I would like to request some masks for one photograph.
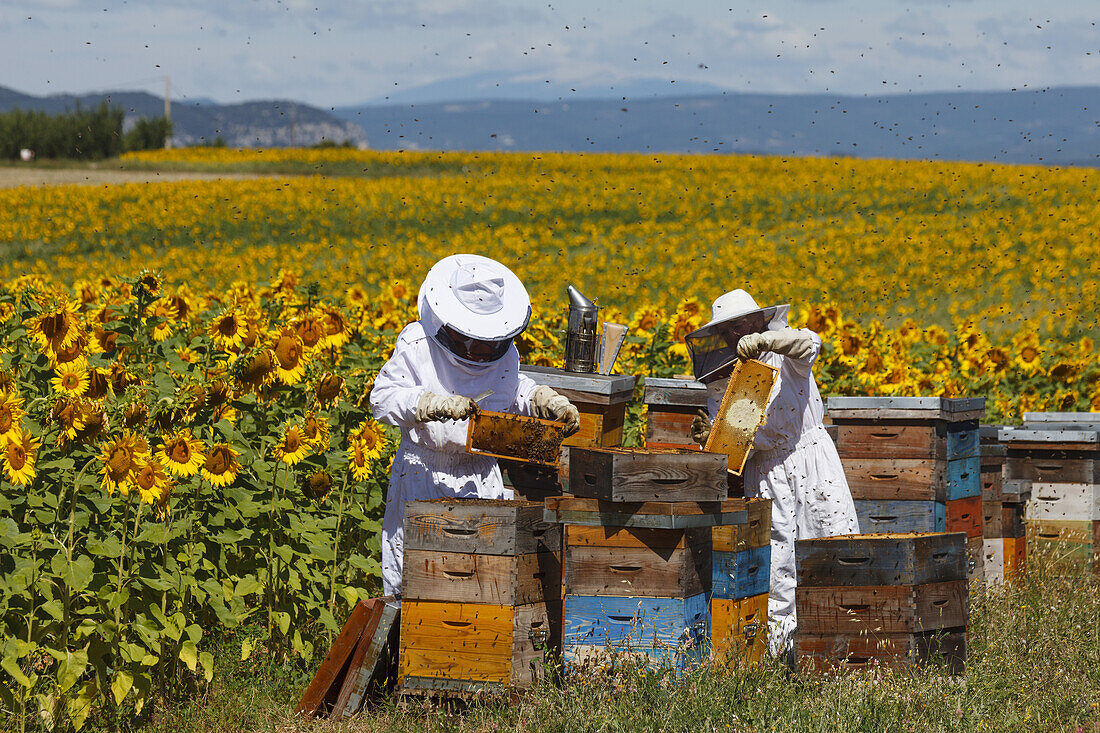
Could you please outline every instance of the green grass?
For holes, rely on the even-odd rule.
[[[955,731],[1100,731],[1100,581],[1083,573],[1058,574],[1044,558],[1034,558],[1027,579],[1003,590],[972,586],[968,668],[965,679],[951,677],[934,667],[893,673],[873,672],[818,678],[793,675],[774,660],[757,669],[726,672],[710,667],[680,679],[626,669],[546,684],[517,699],[489,697],[463,710],[420,701],[380,703],[346,724],[297,720],[291,712],[319,660],[277,659],[261,648],[248,662],[239,662],[240,638],[224,636],[216,653],[220,664],[213,682],[178,686],[172,695],[161,695],[138,720],[114,720],[102,712],[89,723],[93,731],[124,730],[152,733],[246,730],[375,731],[538,731]]]

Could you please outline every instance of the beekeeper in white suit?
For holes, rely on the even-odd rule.
[[[790,304],[761,308],[747,292],[739,289],[720,296],[712,305],[712,321],[686,337],[697,379],[707,384],[709,417],[716,415],[736,359],[756,359],[779,369],[778,377],[769,398],[765,424],[759,428],[743,472],[745,495],[772,499],[770,608],[771,646],[774,653],[786,652],[796,625],[795,600],[796,577],[795,540],[858,533],[858,522],[851,494],[834,444],[823,424],[824,406],[811,370],[822,348],[819,336],[808,329],[791,329],[786,322]],[[711,429],[710,419],[700,414],[692,424],[692,438],[704,445]]]
[[[399,595],[402,588],[403,527],[406,501],[466,497],[510,499],[513,493],[504,486],[496,459],[472,455],[465,450],[469,417],[476,409],[472,398],[493,391],[478,404],[481,408],[564,421],[572,432],[579,428],[579,411],[564,397],[545,386],[539,386],[519,372],[519,354],[512,341],[527,327],[531,313],[530,299],[520,280],[501,263],[479,255],[459,254],[442,259],[429,270],[418,295],[419,320],[406,326],[398,337],[394,353],[378,374],[369,399],[376,419],[401,427],[401,439],[392,467],[382,533],[383,585],[386,595]]]

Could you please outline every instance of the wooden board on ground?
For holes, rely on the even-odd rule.
[[[728,456],[728,468],[737,475],[741,474],[758,429],[765,421],[768,402],[773,386],[778,376],[778,369],[757,360],[739,360],[731,375],[729,383],[717,413],[713,418],[711,431],[704,449],[712,453],[722,453]]]
[[[969,615],[967,579],[917,585],[816,587],[799,586],[796,590],[796,605],[800,634],[863,634],[871,636],[881,633],[912,633],[966,626]]]
[[[366,626],[353,655],[331,715],[335,717],[349,718],[359,712],[368,699],[380,699],[395,684],[398,646],[400,606],[395,596],[369,600],[373,603],[372,615],[373,627],[370,623]]]
[[[407,501],[404,526],[404,550],[428,550],[496,555],[516,555],[559,550],[561,546],[561,527],[543,520],[543,503],[518,500],[447,499],[445,500]]]
[[[358,602],[296,707],[295,713],[311,717],[327,715],[336,703],[350,667],[352,658],[361,639],[365,635],[372,637],[385,608],[386,600],[376,598]]]
[[[686,450],[643,448],[595,448],[573,447],[570,452],[570,490],[574,496],[620,502],[668,501],[724,501],[728,494],[726,475],[727,457],[723,454]]]
[[[565,423],[512,414],[479,410],[469,421],[466,448],[468,453],[529,462],[546,466],[557,466],[563,441],[567,435]]]

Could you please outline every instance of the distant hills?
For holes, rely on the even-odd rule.
[[[325,139],[339,143],[350,140],[355,145],[366,145],[367,139],[362,128],[317,108],[286,100],[257,101],[228,105],[202,101],[174,101],[171,108],[174,131],[173,142],[178,145],[210,144],[219,137],[230,147],[283,147],[297,145],[313,145]],[[15,108],[32,109],[55,113],[74,108],[78,104],[84,107],[95,107],[105,100],[125,111],[129,122],[138,118],[163,116],[164,98],[142,92],[109,92],[80,95],[55,95],[39,98],[0,86],[0,112]]]
[[[221,105],[207,101],[172,104],[177,144],[209,142],[220,135],[230,146],[258,147],[314,144],[322,139],[388,149],[618,151],[763,154],[986,161],[1056,165],[1100,166],[1100,87],[1070,87],[1005,91],[852,96],[828,94],[756,94],[687,90],[676,96],[658,96],[609,87],[604,93],[615,98],[532,101],[493,99],[434,103],[389,101],[328,111],[284,100]],[[133,116],[160,116],[164,100],[146,93],[117,92],[94,95],[34,97],[0,87],[0,110],[22,107],[59,111],[78,102],[91,107],[106,97]],[[466,95],[479,93],[487,82],[475,80],[458,91]],[[447,92],[442,88],[407,91],[409,99]],[[517,91],[504,88],[486,96]]]

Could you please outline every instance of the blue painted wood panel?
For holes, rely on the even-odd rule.
[[[981,459],[979,455],[966,458],[953,460],[949,460],[947,464],[947,500],[954,500],[981,495],[982,484],[981,479]]]
[[[769,592],[771,549],[769,545],[738,552],[713,552],[712,557],[712,597],[720,599],[737,599],[751,597]]]
[[[980,442],[979,429],[975,423],[969,421],[961,423],[949,423],[947,430],[947,460],[954,460],[980,456]]]
[[[565,649],[571,646],[613,646],[644,649],[678,648],[704,646],[709,636],[709,603],[706,594],[699,594],[686,599],[638,597],[586,596],[568,594],[563,603],[563,640]]]
[[[854,502],[861,533],[945,532],[946,520],[946,508],[943,502],[892,500],[858,500]]]

